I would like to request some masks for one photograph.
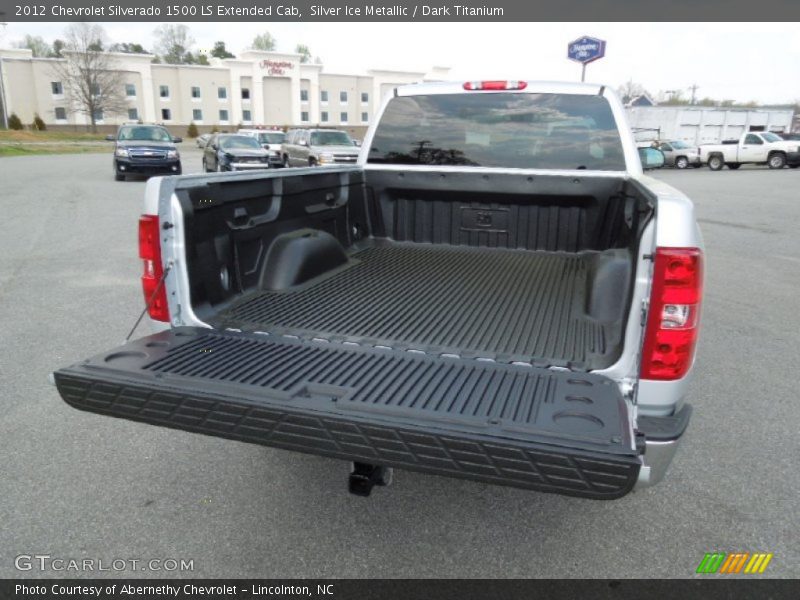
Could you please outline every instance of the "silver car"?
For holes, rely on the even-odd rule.
[[[342,131],[331,129],[296,129],[289,131],[281,149],[283,162],[285,167],[355,164],[359,154],[359,148],[355,146],[348,134]]]
[[[697,147],[691,146],[685,142],[678,140],[670,140],[658,144],[657,148],[661,150],[665,157],[665,166],[670,166],[679,169],[684,169],[690,167],[701,167],[701,158]]]

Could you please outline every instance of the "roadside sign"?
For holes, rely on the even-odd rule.
[[[605,56],[606,41],[588,36],[583,37],[568,43],[568,59],[582,63],[582,70],[581,81],[584,81],[585,77],[586,65]]]
[[[568,59],[585,64],[589,63],[604,57],[605,53],[606,41],[587,36],[583,37],[573,41],[568,44]]]

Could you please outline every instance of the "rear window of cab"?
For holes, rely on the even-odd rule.
[[[378,124],[368,155],[368,162],[373,164],[444,165],[546,169],[625,170],[624,152],[614,116],[606,98],[596,95],[509,93],[459,93],[420,95],[393,98],[387,106]]]

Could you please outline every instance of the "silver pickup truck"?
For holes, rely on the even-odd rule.
[[[349,491],[363,495],[388,482],[394,468],[607,500],[661,480],[687,427],[692,409],[685,401],[693,368],[703,286],[703,245],[690,200],[677,190],[645,175],[621,105],[611,90],[599,85],[512,81],[475,81],[402,86],[388,97],[364,141],[357,164],[338,167],[158,178],[148,183],[139,229],[143,295],[149,319],[157,332],[55,372],[55,382],[64,401],[81,410],[230,439],[350,461]],[[664,159],[659,151],[642,151],[648,167]]]

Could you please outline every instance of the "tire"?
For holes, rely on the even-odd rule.
[[[318,166],[318,165],[317,161],[313,158],[309,158],[309,167],[314,167]]]
[[[283,157],[282,163],[284,168],[289,168],[290,166],[288,155],[284,154]]]
[[[714,171],[718,171],[722,169],[724,165],[724,162],[722,157],[718,155],[711,155],[708,160],[708,166],[710,170]]]
[[[119,182],[127,180],[125,175],[115,171],[114,177],[115,181]]]
[[[742,163],[727,163],[727,167],[732,170],[736,170],[740,168],[741,164]]]
[[[206,159],[204,157],[202,160],[202,169],[204,173],[210,172],[209,171],[207,165]]]
[[[680,156],[675,159],[675,168],[680,169],[685,169],[689,166],[689,162],[687,157],[681,156]]]
[[[786,165],[786,155],[780,152],[776,152],[768,157],[768,167],[771,169],[783,169]]]
[[[800,164],[792,164],[787,166],[790,168],[794,169],[800,167]]]

